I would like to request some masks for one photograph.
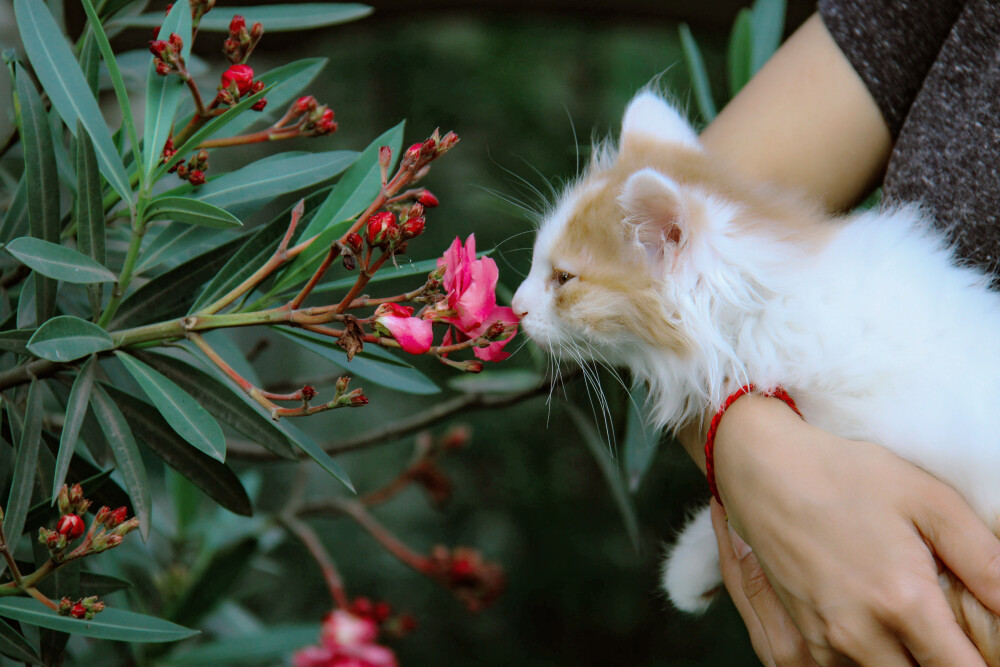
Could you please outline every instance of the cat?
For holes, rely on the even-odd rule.
[[[1000,413],[990,402],[968,396],[1000,396],[1000,295],[989,290],[990,277],[960,263],[919,206],[904,206],[834,218],[801,196],[750,182],[727,169],[701,147],[696,132],[680,112],[653,91],[640,92],[627,106],[618,143],[598,146],[586,171],[561,194],[538,228],[530,271],[511,302],[528,336],[544,348],[625,367],[650,389],[649,405],[657,427],[675,431],[714,412],[733,391],[749,382],[764,390],[781,386],[790,394],[809,423],[842,437],[879,443],[954,486],[996,533],[999,507]],[[706,506],[685,528],[668,558],[663,583],[673,603],[684,611],[703,612],[721,583],[716,542]],[[955,578],[941,579],[957,616],[990,664],[1000,666],[1000,623]],[[961,456],[949,444],[961,441]]]

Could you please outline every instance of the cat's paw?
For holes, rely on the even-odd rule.
[[[682,531],[676,542],[670,549],[663,567],[662,584],[674,606],[683,611],[696,614],[705,612],[722,585],[717,543],[712,525],[709,507],[705,506],[695,514]]]

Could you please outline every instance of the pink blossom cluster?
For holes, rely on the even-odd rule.
[[[321,645],[305,647],[295,654],[293,660],[294,667],[398,667],[398,662],[392,650],[375,642],[379,631],[375,620],[339,609],[333,611],[324,619],[320,635]]]

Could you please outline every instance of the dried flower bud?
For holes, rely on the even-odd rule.
[[[56,530],[59,534],[65,536],[69,540],[74,540],[81,536],[85,531],[86,527],[82,518],[75,514],[66,514],[59,519]]]
[[[459,137],[453,132],[449,131],[439,142],[436,151],[438,155],[448,151],[456,145],[459,141]]]
[[[357,266],[357,261],[353,255],[349,254],[345,254],[342,259],[342,263],[345,269],[349,271],[355,270]]]
[[[390,234],[391,229],[396,228],[398,233],[398,227],[393,213],[388,211],[383,211],[372,215],[369,219],[366,228],[366,237],[368,244],[374,247],[380,247],[386,243]]]
[[[209,155],[207,150],[201,148],[196,154],[193,160],[191,160],[192,166],[196,166],[198,168],[203,170],[208,167],[208,161]]]
[[[425,219],[422,217],[414,217],[416,218],[411,218],[401,225],[402,238],[407,239],[413,238],[423,233],[425,226]]]
[[[351,380],[350,376],[340,376],[336,382],[335,387],[335,395],[338,397],[342,395],[346,391]]]
[[[296,115],[317,109],[318,104],[315,97],[311,95],[300,97],[294,104],[292,110]]]
[[[84,501],[83,491],[80,484],[73,484],[69,489],[68,497],[71,505],[76,505]]]
[[[123,538],[119,535],[111,535],[106,538],[105,547],[107,549],[113,548],[121,544]]]
[[[435,195],[428,190],[423,189],[417,198],[417,201],[422,205],[429,208],[435,207],[439,205],[439,200]]]
[[[250,106],[251,110],[259,112],[264,110],[267,104],[266,98],[262,98]]]
[[[60,514],[65,514],[70,511],[69,506],[70,508],[69,489],[65,483],[59,491],[57,503]]]
[[[199,169],[195,169],[190,171],[188,179],[192,186],[199,186],[205,184],[206,180],[205,173]]]
[[[245,29],[246,26],[245,19],[242,15],[234,15],[230,23],[229,30],[230,34],[234,36],[238,35],[240,31]]]
[[[221,76],[221,85],[223,89],[228,89],[234,82],[240,95],[244,95],[252,88],[254,72],[252,68],[244,64],[231,65]]]

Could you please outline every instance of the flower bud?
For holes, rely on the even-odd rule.
[[[245,23],[245,19],[242,15],[234,15],[230,23],[229,30],[230,34],[234,36],[238,35],[240,31],[245,29],[246,25]]]
[[[458,449],[465,447],[468,443],[471,436],[471,430],[466,426],[460,425],[449,429],[441,439],[440,444],[441,448],[446,451]]]
[[[259,22],[255,22],[252,26],[250,32],[251,39],[255,42],[260,40],[264,32],[263,25]]]
[[[196,163],[191,166],[198,166],[196,167],[203,170],[208,167],[208,161],[209,155],[206,149],[200,149],[196,154],[193,162]]]
[[[315,97],[311,95],[306,96],[302,96],[294,103],[292,111],[296,115],[311,111],[317,108],[318,104]]]
[[[163,61],[158,59],[155,62],[155,73],[161,76],[165,76],[171,73],[172,68]]]
[[[266,98],[262,98],[250,106],[251,110],[259,112],[264,110],[267,104]]]
[[[97,512],[95,516],[94,523],[98,525],[104,525],[109,517],[111,512],[110,508],[107,506],[101,506]]]
[[[352,391],[345,395],[344,397],[346,405],[350,407],[359,407],[369,404],[369,399],[363,394],[363,390],[359,388]]]
[[[265,89],[265,85],[263,81],[258,80],[253,82],[253,84],[251,88],[251,92],[255,94],[260,92]]]
[[[392,149],[388,146],[380,146],[378,154],[378,160],[381,167],[387,170],[391,164],[392,154]]]
[[[345,243],[349,249],[355,253],[359,253],[362,249],[362,245],[363,241],[360,235],[356,233],[352,233],[348,235]]]
[[[84,501],[83,491],[80,484],[74,484],[69,489],[68,497],[71,505],[78,505]]]
[[[110,512],[106,525],[110,528],[114,528],[127,520],[128,516],[127,507],[121,506]]]
[[[87,615],[87,611],[85,607],[80,603],[75,603],[71,608],[68,615],[74,618],[80,619],[84,619]]]
[[[133,517],[117,526],[113,531],[111,536],[109,536],[109,545],[110,543],[110,538],[115,536],[122,537],[126,535],[130,532],[139,527],[139,518]]]
[[[205,173],[199,169],[195,169],[190,171],[188,179],[192,186],[199,186],[205,184],[206,180]]]
[[[109,549],[117,546],[121,544],[122,540],[122,536],[113,534],[106,538],[105,548]]]
[[[371,617],[378,623],[382,623],[390,617],[391,613],[391,607],[387,602],[381,601],[374,604],[371,613]]]
[[[227,38],[223,43],[223,52],[227,59],[232,63],[238,63],[242,58],[239,42],[231,38]]]
[[[409,147],[404,155],[404,161],[408,164],[413,164],[420,158],[422,143],[415,143]]]
[[[304,401],[308,401],[314,398],[317,394],[315,388],[309,385],[304,385],[301,390],[301,395]]]
[[[438,206],[439,202],[438,198],[427,189],[422,190],[417,199],[420,204],[426,207],[431,208]]]
[[[349,271],[353,271],[357,266],[357,261],[354,255],[350,254],[345,254],[342,259],[342,263],[345,269]]]
[[[439,155],[453,148],[459,141],[458,136],[453,132],[449,131],[439,142],[437,148],[437,154]]]
[[[82,518],[75,514],[66,514],[59,519],[56,530],[59,534],[64,536],[69,540],[74,540],[81,536],[85,531],[86,527]]]
[[[390,230],[395,228],[398,235],[398,227],[393,213],[388,211],[383,211],[372,215],[369,219],[366,229],[366,237],[369,245],[375,247],[379,247],[383,245],[387,242],[390,235]]]
[[[335,387],[335,395],[338,397],[342,395],[347,389],[351,379],[349,376],[340,376],[336,382]]]
[[[317,134],[329,134],[336,130],[337,125],[334,121],[334,114],[333,110],[327,108],[323,112],[319,120],[316,122],[315,127]]]
[[[176,165],[176,172],[179,178],[186,180],[188,177],[188,168],[186,164],[182,161]]]
[[[160,29],[160,26],[156,26],[152,28],[152,37],[155,41],[158,37]]]
[[[152,54],[157,57],[162,58],[164,53],[168,48],[168,43],[163,40],[157,40],[150,42],[149,49]]]
[[[65,514],[69,512],[70,503],[69,496],[69,488],[65,483],[59,491],[57,503],[60,514]]]
[[[221,76],[221,85],[223,89],[228,89],[234,82],[240,95],[244,95],[252,88],[254,72],[252,68],[243,64],[231,65]]]
[[[175,53],[180,53],[183,46],[183,41],[180,35],[176,33],[171,33],[169,37],[169,45]]]
[[[407,239],[413,238],[423,233],[425,226],[425,218],[421,217],[414,218],[411,218],[401,225],[402,238]]]
[[[58,611],[59,615],[68,615],[70,611],[74,604],[73,601],[66,597],[63,597],[60,601]]]

